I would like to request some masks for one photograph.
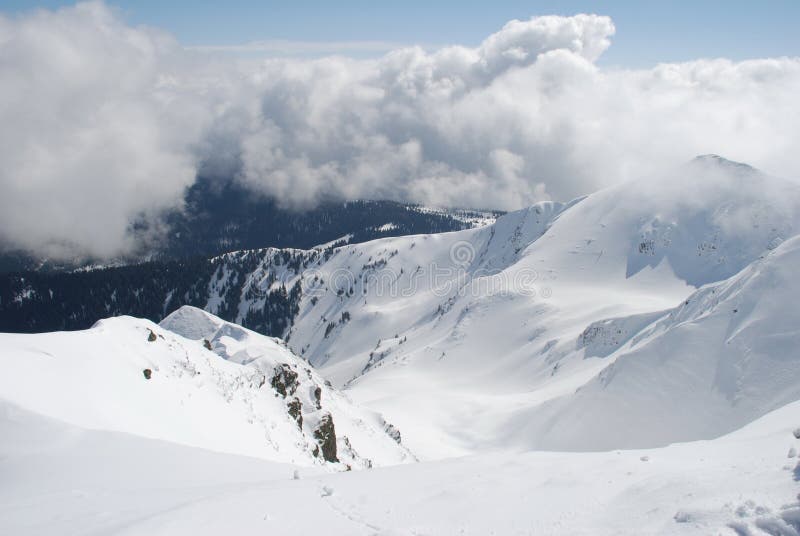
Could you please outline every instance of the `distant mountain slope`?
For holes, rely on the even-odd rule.
[[[800,268],[800,240],[800,235],[785,242],[729,279],[700,288],[676,307],[627,332],[619,328],[630,323],[625,317],[606,322],[604,330],[591,332],[591,339],[617,336],[616,349],[607,356],[608,366],[576,392],[531,411],[527,417],[520,417],[518,433],[525,436],[528,443],[544,449],[589,449],[649,447],[687,439],[712,438],[737,429],[761,415],[800,399],[800,310],[797,306],[800,284],[796,276]]]
[[[456,231],[491,222],[503,212],[460,209],[439,209],[390,201],[375,201],[361,200],[345,202],[329,201],[315,207],[293,210],[280,207],[274,200],[258,195],[231,182],[221,184],[201,178],[186,192],[184,209],[167,214],[160,224],[168,229],[165,236],[154,243],[151,239],[143,238],[143,248],[127,257],[109,260],[78,258],[68,261],[43,259],[22,251],[0,251],[0,274],[16,271],[61,271],[95,265],[113,266],[151,261],[170,261],[214,256],[232,251],[270,247],[306,249],[343,238],[348,242],[357,243],[383,237]],[[133,226],[134,233],[146,238],[151,230],[140,223]]]
[[[360,468],[413,461],[413,457],[400,443],[400,434],[377,414],[353,405],[348,398],[328,385],[307,363],[292,353],[283,343],[223,321],[198,309],[183,308],[169,316],[162,327],[145,320],[124,317],[102,320],[90,330],[32,335],[0,334],[0,398],[26,410],[85,428],[123,432],[218,451],[301,465],[318,465],[329,462],[340,468]]]
[[[432,210],[422,206],[388,201],[369,201],[327,202],[312,208],[292,210],[279,207],[274,200],[262,197],[231,182],[218,188],[212,181],[200,179],[187,192],[185,210],[171,214],[166,221],[170,229],[168,241],[157,252],[157,257],[165,259],[185,258],[198,256],[209,257],[232,251],[269,247],[307,249],[348,236],[351,243],[358,243],[382,237],[445,232],[468,228],[486,219],[490,221],[502,212],[485,212],[470,210],[448,209]]]
[[[49,322],[88,322],[91,314],[114,314],[125,307],[147,307],[150,318],[158,319],[187,302],[258,331],[280,336],[338,387],[346,387],[352,398],[380,411],[401,428],[410,448],[424,457],[436,458],[510,445],[522,447],[547,444],[539,432],[548,426],[531,417],[543,404],[584,390],[630,339],[703,287],[732,277],[800,232],[800,187],[717,157],[705,156],[668,173],[659,180],[621,184],[566,204],[547,202],[504,215],[492,225],[450,233],[406,236],[311,250],[267,249],[221,255],[196,268],[201,277],[192,277],[178,267],[151,270],[114,282],[124,271],[71,274],[63,280],[45,277],[18,279],[0,289],[0,323],[28,329],[54,329],[30,323],[43,311],[57,311]],[[647,427],[631,428],[630,434],[563,436],[559,447],[581,450],[701,437],[702,425],[691,428],[666,427],[656,440]],[[747,419],[762,414],[779,401],[751,401]]]

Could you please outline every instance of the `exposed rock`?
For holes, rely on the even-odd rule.
[[[386,424],[384,429],[387,434],[399,444],[401,443],[401,434],[398,428],[391,424],[387,423]]]
[[[295,396],[288,404],[288,412],[291,417],[297,422],[299,428],[302,430],[303,417],[302,416],[302,404],[300,400]]]
[[[314,387],[313,393],[316,409],[321,409],[321,396],[322,392],[321,387],[317,386]]]
[[[151,330],[147,330],[149,331],[148,342],[155,342],[157,339],[157,335]]]
[[[143,374],[145,378],[145,379],[149,380],[151,377],[152,373],[151,369],[147,368],[143,370]]]
[[[282,364],[276,367],[275,367],[273,376],[271,380],[271,386],[280,394],[284,397],[294,394],[297,388],[297,382],[298,374],[292,370],[288,364]]]
[[[321,450],[323,459],[328,462],[338,462],[337,453],[337,445],[334,425],[332,417],[329,413],[323,415],[317,428],[314,432],[314,436]]]
[[[203,343],[204,346],[207,350],[212,351],[212,346],[209,340],[205,339],[204,338]]]

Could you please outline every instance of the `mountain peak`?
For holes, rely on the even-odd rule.
[[[696,156],[689,164],[710,166],[714,165],[724,169],[732,170],[736,170],[744,172],[755,172],[756,169],[747,164],[729,160],[717,154],[705,154]]]

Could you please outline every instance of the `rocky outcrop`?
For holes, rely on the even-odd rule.
[[[334,425],[332,417],[329,413],[325,413],[320,420],[319,424],[314,431],[314,436],[317,442],[324,460],[328,462],[335,463],[339,461],[337,455],[337,443]],[[315,456],[319,456],[319,451],[315,450]]]
[[[393,425],[387,422],[384,429],[387,434],[399,444],[401,443],[401,434],[398,428]]]
[[[273,376],[270,383],[273,388],[276,391],[284,397],[294,394],[297,388],[298,382],[297,383],[298,375],[288,364],[282,364],[275,367]]]
[[[225,322],[199,309],[183,307],[165,319],[162,327],[180,335],[187,334],[197,344],[168,346],[195,358],[192,362],[180,360],[180,371],[187,379],[203,373],[202,381],[217,383],[224,397],[229,400],[245,400],[252,413],[252,424],[264,426],[269,445],[281,453],[277,457],[303,463],[328,466],[335,470],[368,468],[375,465],[388,465],[414,460],[413,456],[384,432],[385,421],[379,414],[359,408],[315,372],[309,363],[292,352],[283,341],[258,334],[240,326]],[[211,352],[223,359],[210,359],[209,346]],[[225,374],[209,373],[209,370],[224,370]],[[146,328],[137,335],[148,336]],[[278,444],[276,439],[285,439],[286,444]],[[163,337],[156,331],[157,338]]]
[[[302,413],[302,404],[300,400],[295,396],[288,404],[288,413],[297,423],[301,431],[302,429],[303,420]]]
[[[321,404],[322,388],[316,385],[313,391],[313,395],[315,403],[315,406],[318,410],[322,408]]]

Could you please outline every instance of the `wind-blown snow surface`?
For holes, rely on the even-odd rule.
[[[322,464],[316,431],[326,414],[332,417],[341,469],[392,464],[413,460],[413,456],[387,433],[388,426],[378,414],[353,405],[346,396],[327,386],[319,375],[278,341],[225,322],[197,309],[185,307],[165,320],[165,324],[199,340],[190,340],[146,320],[124,317],[102,320],[89,330],[31,335],[0,334],[0,399],[30,411],[83,428],[123,432],[212,450],[301,465]]]
[[[0,533],[18,536],[46,534],[189,535],[235,534],[239,536],[268,534],[349,536],[474,535],[708,535],[795,535],[800,528],[800,470],[795,457],[786,456],[800,444],[791,434],[800,414],[800,403],[791,404],[726,437],[650,450],[595,453],[506,453],[337,474],[324,473],[319,467],[300,469],[253,458],[221,454],[116,432],[86,430],[35,415],[3,402],[0,411]]]

